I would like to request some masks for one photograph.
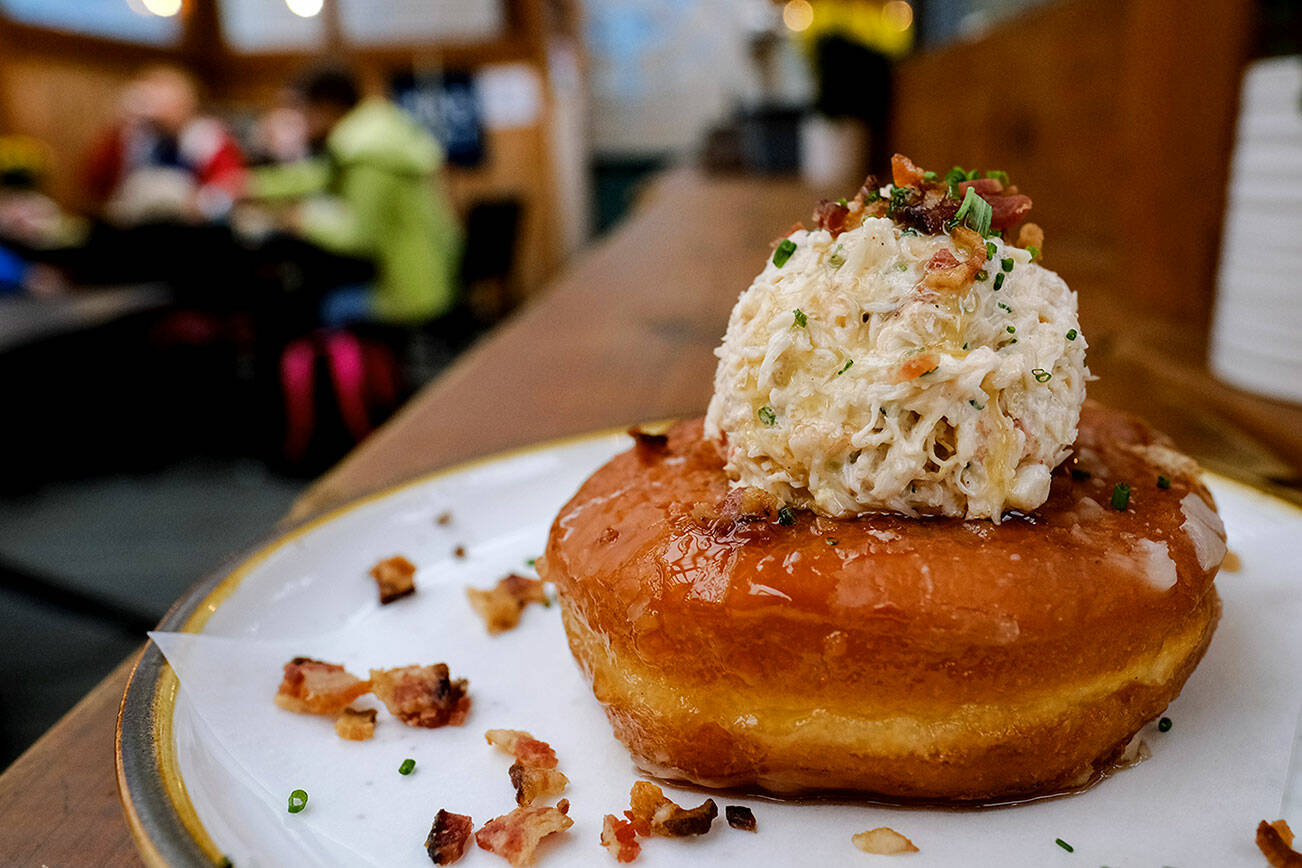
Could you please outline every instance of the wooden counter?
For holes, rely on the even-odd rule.
[[[616,233],[577,260],[541,297],[480,343],[298,501],[291,517],[301,517],[422,471],[518,445],[641,420],[702,412],[710,394],[715,348],[735,298],[759,269],[770,242],[809,212],[814,194],[792,181],[715,178],[680,169],[651,187],[635,214]],[[1298,497],[1296,485],[1302,474],[1302,408],[1275,404],[1217,384],[1203,371],[1204,339],[1184,328],[1146,317],[1100,287],[1080,286],[1083,328],[1091,343],[1090,364],[1100,380],[1089,387],[1092,395],[1145,416],[1212,468]],[[0,864],[113,866],[138,864],[117,800],[112,758],[114,718],[127,674],[125,663],[0,777]]]

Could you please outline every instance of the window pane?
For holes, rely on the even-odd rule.
[[[293,13],[285,0],[221,0],[220,7],[223,36],[227,44],[235,51],[245,53],[320,48],[324,42],[325,26],[323,16],[301,17]],[[316,8],[315,4],[300,2],[299,7]]]
[[[162,17],[149,12],[143,0],[0,0],[0,9],[9,19],[25,24],[69,32],[133,42],[160,45],[176,42],[181,32],[181,16]]]
[[[505,29],[504,0],[338,0],[341,26],[345,39],[356,44],[371,44],[427,42],[459,42],[485,40],[499,36]]]

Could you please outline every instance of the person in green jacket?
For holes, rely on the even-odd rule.
[[[257,170],[250,183],[255,199],[301,199],[291,223],[299,236],[331,253],[371,260],[378,272],[373,290],[350,296],[342,318],[366,319],[389,325],[419,325],[449,311],[458,299],[462,231],[439,182],[444,153],[435,138],[392,102],[379,98],[362,99],[352,74],[331,69],[313,74],[300,86],[310,139],[317,157],[302,162]]]

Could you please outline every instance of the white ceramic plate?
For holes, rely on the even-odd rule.
[[[490,638],[465,602],[465,585],[488,586],[540,553],[553,515],[589,473],[628,443],[624,435],[602,434],[489,460],[429,477],[345,507],[277,539],[196,588],[168,617],[133,677],[119,725],[119,773],[127,814],[146,860],[156,864],[210,864],[224,854],[236,865],[430,865],[422,843],[439,808],[472,815],[477,825],[514,807],[506,759],[484,743],[483,732],[493,727],[525,728],[553,745],[568,776],[574,828],[543,848],[541,866],[615,865],[598,844],[602,815],[626,809],[628,789],[638,775],[569,656],[556,608],[529,607],[519,629]],[[855,832],[887,824],[909,836],[922,850],[901,862],[911,866],[1107,865],[1260,866],[1253,839],[1256,822],[1284,815],[1302,827],[1302,793],[1285,800],[1301,690],[1296,668],[1302,656],[1302,510],[1237,484],[1211,479],[1241,570],[1218,578],[1225,613],[1207,656],[1168,714],[1175,724],[1169,733],[1146,732],[1153,758],[1079,795],[1007,808],[958,811],[835,803],[784,803],[716,794],[717,803],[751,805],[759,822],[758,835],[734,831],[720,819],[709,836],[688,841],[650,840],[637,864],[650,866],[697,864],[798,865],[876,864],[849,843]],[[284,661],[301,654],[346,664],[350,671],[445,660],[456,676],[468,677],[475,707],[464,728],[410,729],[382,712],[374,740],[357,744],[337,738],[329,720],[283,712],[271,702]],[[367,571],[376,561],[399,552],[418,564],[417,595],[381,608]],[[307,811],[288,815],[285,798],[298,787],[310,793]],[[498,867],[507,863],[472,847],[461,864]],[[698,804],[704,795],[666,788],[681,803]],[[396,773],[406,756],[418,760],[413,776]],[[1069,854],[1054,843],[1059,837],[1076,848]]]

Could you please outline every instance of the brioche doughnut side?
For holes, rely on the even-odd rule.
[[[929,800],[988,801],[1055,791],[1084,784],[1119,755],[1136,731],[1173,701],[1208,645],[1220,610],[1212,582],[1224,551],[1223,534],[1195,465],[1137,420],[1086,402],[1074,456],[1054,473],[1050,500],[1032,515],[991,522],[876,515],[847,521],[796,513],[794,522],[705,519],[730,490],[717,449],[702,437],[700,421],[678,424],[663,445],[640,445],[598,469],[557,517],[540,568],[557,586],[570,646],[621,740],[647,772],[708,786],[756,788],[782,794],[845,791]],[[1132,487],[1126,509],[1114,509],[1109,499],[1118,481]]]

